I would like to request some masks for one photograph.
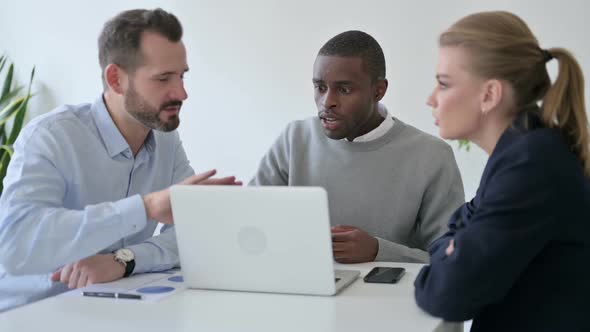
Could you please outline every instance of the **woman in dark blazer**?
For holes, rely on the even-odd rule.
[[[584,84],[581,69],[571,53],[561,48],[542,49],[526,24],[518,17],[508,12],[485,12],[468,16],[458,21],[440,36],[439,59],[436,72],[437,84],[428,101],[442,137],[448,139],[469,139],[490,155],[475,198],[458,209],[451,218],[448,232],[429,247],[431,263],[421,270],[415,281],[415,296],[418,305],[431,314],[449,321],[473,320],[471,331],[590,331],[590,144],[584,100]],[[552,85],[545,63],[556,60],[559,66],[557,78]]]

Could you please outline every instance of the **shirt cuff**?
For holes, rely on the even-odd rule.
[[[113,203],[118,212],[121,219],[120,237],[123,238],[136,233],[144,229],[147,223],[147,217],[144,202],[140,195],[135,195]]]
[[[153,242],[148,241],[138,244],[126,247],[134,253],[135,259],[135,267],[132,274],[151,272],[163,271],[178,267],[181,265],[178,259],[178,255],[162,255],[162,248],[158,248]]]
[[[149,272],[153,272],[153,252],[149,252],[151,248],[148,248],[153,245],[145,242],[127,247],[126,248],[130,250],[134,253],[135,259],[135,266],[133,272],[132,270],[132,275],[135,274]],[[152,264],[149,264],[150,261]]]

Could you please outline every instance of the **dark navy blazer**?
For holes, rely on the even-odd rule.
[[[590,331],[590,180],[584,176],[581,161],[571,152],[559,130],[544,128],[536,116],[527,114],[521,116],[503,133],[487,163],[475,198],[458,209],[451,217],[448,232],[429,246],[431,263],[421,270],[415,281],[415,297],[418,305],[429,313],[449,321],[473,320],[472,331]],[[453,238],[455,243],[455,250],[448,258],[444,252]]]

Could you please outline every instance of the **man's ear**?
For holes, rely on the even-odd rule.
[[[504,96],[504,88],[502,84],[498,79],[492,79],[485,82],[483,86],[483,92],[480,109],[482,113],[482,115],[486,115],[496,109],[498,105],[500,105]]]
[[[375,93],[374,98],[375,96],[375,101],[380,101],[384,96],[386,92],[388,87],[388,83],[387,79],[379,79],[375,84]]]
[[[111,90],[118,94],[123,94],[124,90],[124,87],[126,87],[128,78],[128,74],[119,66],[115,64],[108,64],[104,71],[105,80],[107,84]]]

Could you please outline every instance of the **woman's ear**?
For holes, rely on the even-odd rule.
[[[485,82],[483,86],[483,92],[480,109],[482,113],[482,115],[486,115],[495,110],[497,106],[501,104],[502,99],[504,96],[504,87],[501,81],[496,79],[492,79]]]

